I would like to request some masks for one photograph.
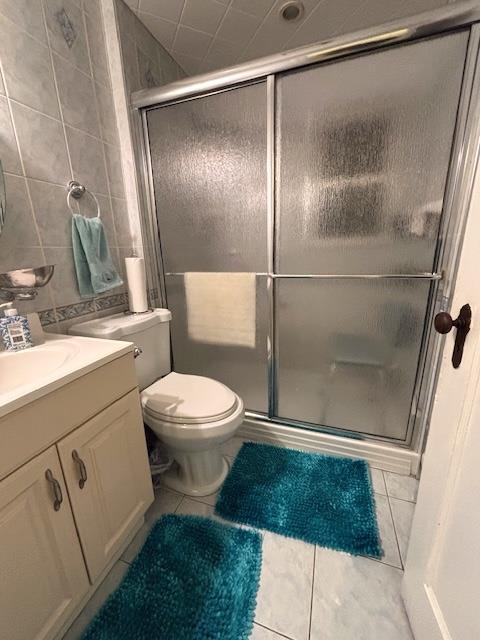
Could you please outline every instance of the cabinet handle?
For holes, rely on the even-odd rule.
[[[88,478],[87,473],[86,466],[84,462],[80,457],[77,451],[73,449],[72,453],[72,457],[74,461],[78,466],[80,476],[79,483],[79,489],[83,489]]]
[[[63,501],[63,497],[61,487],[59,483],[55,478],[51,470],[47,469],[45,473],[45,477],[52,487],[55,499],[53,505],[55,511],[58,511]]]

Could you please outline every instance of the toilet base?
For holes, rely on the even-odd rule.
[[[217,450],[198,452],[180,452],[170,449],[170,453],[177,463],[163,475],[163,484],[167,487],[189,496],[202,497],[215,493],[222,485],[228,473],[230,467],[228,459]]]

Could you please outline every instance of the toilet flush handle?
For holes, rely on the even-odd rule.
[[[143,350],[139,347],[135,345],[133,353],[134,353],[134,358],[136,358],[142,354],[143,352]]]

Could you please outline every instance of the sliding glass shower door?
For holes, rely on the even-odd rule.
[[[147,119],[154,191],[160,232],[167,301],[173,315],[172,336],[174,363],[177,371],[210,376],[226,383],[244,398],[247,409],[281,421],[408,442],[410,418],[431,297],[442,224],[442,211],[469,33],[461,32],[289,72],[260,82],[149,109]],[[193,330],[187,290],[190,272],[225,274],[243,272],[255,274],[255,295],[249,304],[255,317],[254,341],[247,345],[201,340]]]
[[[177,371],[214,377],[234,389],[246,402],[249,409],[266,413],[268,405],[267,352],[268,312],[266,293],[267,251],[267,224],[266,220],[267,186],[266,155],[267,138],[266,121],[266,83],[263,82],[153,110],[148,115],[148,122],[153,179],[163,258],[167,301],[172,314],[172,343],[174,364]],[[221,273],[244,272],[264,274],[256,277],[256,296],[249,310],[255,317],[255,336],[248,347],[203,341],[191,330],[185,285],[187,273]],[[210,321],[214,324],[217,310],[212,308]]]
[[[277,414],[284,418],[402,440],[406,438],[418,364],[437,245],[444,194],[462,78],[459,72],[466,54],[467,34],[461,33],[282,75],[277,79],[276,272]]]

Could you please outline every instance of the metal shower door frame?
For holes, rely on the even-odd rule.
[[[156,230],[152,240],[157,246],[157,267],[161,275],[163,304],[167,303],[161,236],[157,222],[147,118],[148,110],[235,89],[250,84],[266,82],[267,118],[267,147],[266,152],[267,174],[267,271],[256,276],[267,276],[267,293],[269,309],[269,332],[266,344],[269,400],[267,414],[247,411],[247,416],[254,421],[296,427],[376,442],[394,443],[398,446],[421,451],[424,443],[443,339],[431,330],[433,316],[439,309],[448,310],[455,281],[455,267],[462,240],[468,203],[473,181],[472,163],[478,157],[478,146],[473,134],[480,129],[480,109],[472,98],[480,94],[480,75],[477,63],[480,40],[478,25],[472,24],[480,20],[480,5],[471,2],[462,7],[451,6],[382,27],[372,32],[363,32],[275,56],[189,79],[178,81],[164,87],[136,92],[132,98],[137,139],[141,141],[137,150],[141,189],[146,196],[142,214],[150,220],[147,228]],[[428,305],[406,440],[370,435],[277,417],[277,352],[275,308],[275,280],[283,278],[412,278],[411,274],[383,274],[331,276],[308,274],[275,274],[274,262],[276,221],[275,216],[275,88],[276,74],[282,71],[315,65],[326,60],[341,59],[354,54],[372,52],[387,46],[445,34],[461,27],[471,27],[446,189],[433,273],[417,274],[412,277],[431,279]]]

